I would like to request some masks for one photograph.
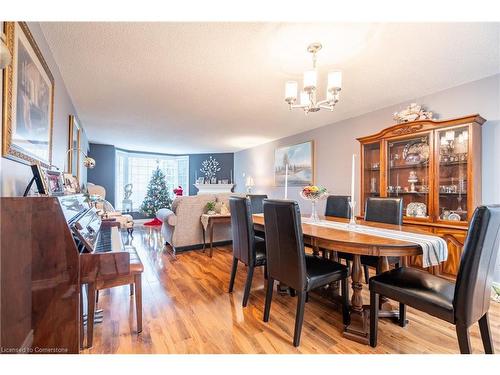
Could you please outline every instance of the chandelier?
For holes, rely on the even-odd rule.
[[[297,100],[298,85],[297,81],[290,81],[286,82],[285,91],[285,101],[288,103],[290,111],[294,108],[302,108],[306,114],[310,112],[316,112],[323,108],[332,111],[335,105],[339,100],[342,80],[342,73],[339,71],[333,71],[328,73],[328,77],[326,95],[326,99],[318,101],[317,94],[317,81],[316,54],[323,46],[319,43],[313,43],[308,46],[307,51],[312,54],[313,68],[304,72],[303,85],[303,90],[300,94],[300,104],[294,104]]]

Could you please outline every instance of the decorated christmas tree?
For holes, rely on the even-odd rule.
[[[161,208],[171,208],[172,200],[169,193],[165,177],[166,177],[165,173],[158,166],[153,172],[151,179],[148,185],[146,197],[144,199],[141,206],[140,211],[149,217],[154,217],[157,211]]]

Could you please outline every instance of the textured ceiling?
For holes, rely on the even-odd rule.
[[[342,23],[322,24],[232,23],[42,23],[42,28],[82,122],[91,141],[114,144],[119,147],[168,153],[234,151],[324,125],[491,75],[500,72],[499,23],[464,23],[369,24]],[[321,41],[324,49],[319,53],[320,83],[326,81],[327,69],[340,68],[343,72],[343,86],[341,100],[333,112],[324,111],[306,116],[298,110],[290,112],[283,100],[285,80],[301,78],[301,72],[312,64],[305,48],[311,41]]]

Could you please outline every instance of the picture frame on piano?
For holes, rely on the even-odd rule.
[[[45,169],[43,168],[38,164],[32,164],[31,167],[33,175],[33,177],[25,191],[24,196],[27,196],[28,192],[29,191],[31,187],[33,182],[35,182],[37,187],[38,193],[42,195],[48,195],[48,190],[47,179],[45,173]]]
[[[57,171],[50,170],[46,170],[45,173],[47,182],[48,190],[48,195],[55,196],[64,195],[64,182],[63,177],[61,172]]]
[[[76,177],[70,173],[65,173],[63,174],[64,184],[64,194],[76,194],[81,192],[81,190],[78,181]]]

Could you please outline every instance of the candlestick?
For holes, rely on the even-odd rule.
[[[287,199],[288,185],[288,164],[286,164],[285,167],[285,195],[284,199]]]
[[[232,185],[233,182],[232,169],[230,171],[230,182]]]
[[[352,156],[352,169],[351,188],[351,202],[354,202],[355,200],[355,195],[354,197],[355,191],[355,159],[356,155],[354,153]]]

